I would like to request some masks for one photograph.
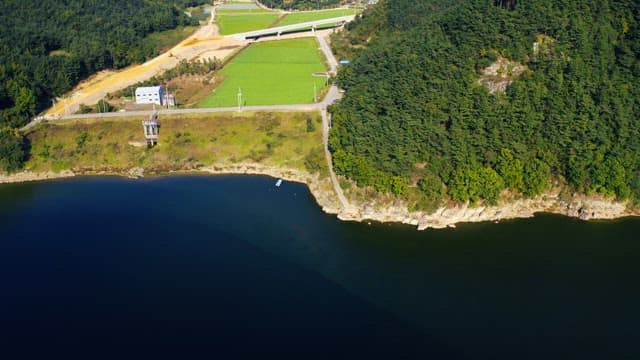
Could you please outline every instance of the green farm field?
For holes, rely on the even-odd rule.
[[[219,27],[220,34],[226,35],[250,31],[268,28],[276,22],[280,16],[278,12],[273,12],[261,9],[245,9],[241,10],[219,10],[216,14],[216,21]]]
[[[323,55],[318,48],[315,38],[300,38],[287,40],[264,42],[253,44],[242,52],[218,73],[226,77],[221,85],[208,97],[198,105],[202,107],[225,107],[238,105],[238,89],[241,88],[243,106],[260,105],[292,104],[313,103],[314,85],[319,96],[326,82],[325,77],[315,77],[311,74],[326,72]]]
[[[358,13],[362,10],[356,9],[336,9],[338,10],[318,11],[302,12],[287,14],[282,20],[278,22],[275,26],[282,26],[306,22],[312,21],[332,18],[344,16],[353,15]]]

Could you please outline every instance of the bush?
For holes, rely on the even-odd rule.
[[[326,173],[326,161],[324,157],[324,152],[321,147],[317,147],[310,150],[305,157],[304,161],[306,169],[311,173],[318,173],[323,177]]]
[[[16,131],[0,131],[0,170],[10,173],[20,169],[23,165],[27,157],[27,148],[25,139]]]
[[[306,122],[306,131],[310,133],[315,131],[316,128],[315,127],[314,123],[311,118],[312,117],[307,117]]]

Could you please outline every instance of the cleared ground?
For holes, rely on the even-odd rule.
[[[141,121],[140,117],[112,119],[68,120],[39,126],[28,134],[32,149],[32,157],[26,164],[26,169],[34,171],[59,171],[65,169],[118,172],[134,167],[142,167],[147,172],[159,172],[183,169],[193,169],[201,166],[224,165],[246,162],[318,172],[327,174],[327,166],[324,158],[320,115],[316,112],[287,112],[277,113],[255,112],[164,116],[160,117],[160,140],[156,147],[148,149],[144,143]]]
[[[125,69],[107,74],[78,85],[71,93],[60,100],[46,112],[46,118],[52,118],[72,114],[79,109],[80,104],[93,105],[108,94],[116,92],[131,85],[148,79],[167,69],[175,67],[180,60],[197,58],[206,53],[208,57],[215,57],[219,59],[223,59],[237,50],[238,47],[245,44],[232,38],[223,38],[215,36],[217,32],[215,25],[209,24],[197,30],[194,34],[161,55],[143,64],[131,66]]]
[[[358,13],[362,10],[356,9],[337,9],[335,10],[320,11],[304,12],[299,12],[287,14],[282,20],[278,22],[276,26],[282,26],[300,23],[313,21],[327,19],[344,16],[353,15]]]
[[[323,55],[315,38],[300,38],[287,40],[262,42],[251,45],[222,69],[219,73],[226,78],[221,85],[206,99],[200,103],[198,107],[215,107],[238,106],[238,88],[242,93],[241,101],[243,106],[283,104],[297,104],[314,103],[314,84],[318,97],[326,83],[326,77],[313,77],[313,73],[322,73],[326,71]]]

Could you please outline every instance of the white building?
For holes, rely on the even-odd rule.
[[[176,100],[174,95],[169,93],[164,93],[163,98],[163,103],[167,108],[170,107],[174,107],[177,105]]]
[[[135,92],[136,102],[138,104],[154,104],[163,105],[163,98],[164,92],[162,86],[155,86],[153,87],[138,87]]]

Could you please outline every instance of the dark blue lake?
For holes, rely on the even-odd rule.
[[[0,359],[193,359],[277,357],[281,358],[560,359],[640,359],[640,219],[588,223],[557,216],[542,215],[532,219],[462,225],[455,229],[420,231],[401,225],[345,223],[322,213],[304,185],[285,182],[277,189],[272,178],[240,176],[186,176],[154,179],[87,178],[0,186]]]

